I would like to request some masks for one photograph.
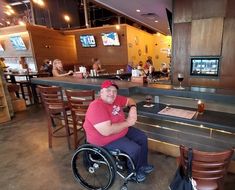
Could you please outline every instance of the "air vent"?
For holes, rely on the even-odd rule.
[[[151,20],[155,20],[159,18],[159,16],[157,14],[153,13],[145,13],[140,15]]]

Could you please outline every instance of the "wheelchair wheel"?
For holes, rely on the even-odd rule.
[[[80,146],[75,153],[72,158],[71,164],[73,173],[77,181],[83,186],[88,189],[93,190],[105,190],[109,188],[113,185],[115,179],[116,173],[116,168],[115,163],[112,156],[111,156],[109,152],[102,148],[89,144],[85,144],[81,146]]]

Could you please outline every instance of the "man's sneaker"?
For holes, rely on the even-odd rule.
[[[131,179],[137,182],[143,182],[146,178],[145,173],[144,173],[140,171],[138,172],[137,173],[137,174],[132,176]]]
[[[148,174],[152,172],[154,170],[154,166],[152,165],[146,165],[148,166],[143,166],[139,169],[146,174]]]

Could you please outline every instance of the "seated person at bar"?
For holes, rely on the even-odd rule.
[[[96,71],[98,73],[104,72],[105,70],[101,68],[101,63],[99,59],[97,58],[93,58],[92,60],[93,66],[92,64],[92,69]]]
[[[49,77],[50,76],[53,76],[52,71],[52,64],[51,64],[49,59],[45,59],[43,62],[42,66],[40,68],[40,73],[47,73]]]
[[[169,74],[168,70],[167,65],[166,63],[162,63],[161,66],[161,73],[163,77],[168,77],[168,72]]]
[[[5,71],[8,66],[7,67],[4,61],[6,60],[2,57],[0,57],[0,69],[1,71]]]
[[[29,70],[29,68],[27,63],[25,57],[20,57],[19,60],[19,62],[21,69],[27,69],[28,72]]]
[[[73,72],[71,69],[69,72],[65,72],[63,68],[62,61],[58,59],[55,59],[53,62],[53,67],[52,72],[53,76],[65,76],[72,75],[73,73]]]
[[[141,61],[140,60],[137,66],[137,69],[142,70],[143,68],[143,62]]]
[[[133,66],[133,62],[128,62],[126,69],[127,74],[128,73],[132,73]]]
[[[86,134],[87,142],[99,146],[101,146],[109,150],[113,150],[118,149],[123,152],[127,153],[132,159],[135,165],[137,175],[132,177],[134,181],[141,182],[146,179],[146,175],[153,171],[154,167],[148,164],[148,142],[147,137],[144,132],[138,129],[133,127],[135,125],[137,118],[137,110],[135,101],[131,98],[126,97],[117,95],[118,87],[114,82],[109,80],[105,80],[101,85],[100,96],[99,98],[95,100],[90,104],[86,114],[85,122],[83,127],[84,127]],[[122,108],[129,106],[130,110],[126,119]],[[128,168],[131,169],[130,163],[127,163]]]
[[[144,72],[146,76],[151,76],[155,70],[155,69],[152,62],[148,60],[147,60],[145,65],[144,68]]]

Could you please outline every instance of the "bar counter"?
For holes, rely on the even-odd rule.
[[[213,88],[191,87],[187,87],[182,90],[176,90],[173,85],[163,84],[142,84],[121,80],[116,80],[116,82],[119,87],[119,93],[125,95],[134,97],[138,104],[138,120],[136,126],[142,129],[147,134],[149,141],[149,148],[156,151],[161,152],[167,155],[178,156],[179,152],[178,145],[182,144],[200,149],[206,151],[218,151],[226,149],[230,147],[235,147],[235,92],[233,91]],[[66,77],[33,78],[32,81],[34,84],[47,85],[53,85],[60,86],[67,89],[78,89],[82,90],[89,89],[100,90],[100,86],[105,79],[99,79],[93,78],[81,79],[71,76]],[[157,113],[168,105],[169,107],[169,104],[163,103],[165,96],[170,103],[170,107],[197,111],[197,100],[194,99],[203,99],[206,103],[206,109],[203,115],[196,114],[192,119],[185,119],[168,115],[164,116]],[[146,108],[143,106],[146,95],[151,95],[155,98],[158,97],[161,101],[154,101],[154,108]],[[235,155],[229,170],[235,173]],[[213,108],[216,104],[220,105],[214,111],[209,109],[209,103]],[[189,101],[189,105],[195,105],[191,107],[185,104],[184,101]]]
[[[235,104],[235,91],[229,90],[220,89],[212,88],[196,87],[192,86],[187,88],[186,86],[184,90],[180,90],[174,89],[174,85],[164,84],[145,84],[133,83],[129,81],[121,80],[114,81],[118,84],[120,90],[119,91],[120,94],[130,96],[137,94],[161,95],[170,96],[182,97],[196,99],[210,100],[217,101],[230,104]],[[89,78],[85,79],[81,79],[71,76],[64,77],[55,77],[33,78],[31,83],[42,85],[53,85],[60,86],[67,89],[93,89],[97,91],[100,91],[100,86],[105,79]]]

